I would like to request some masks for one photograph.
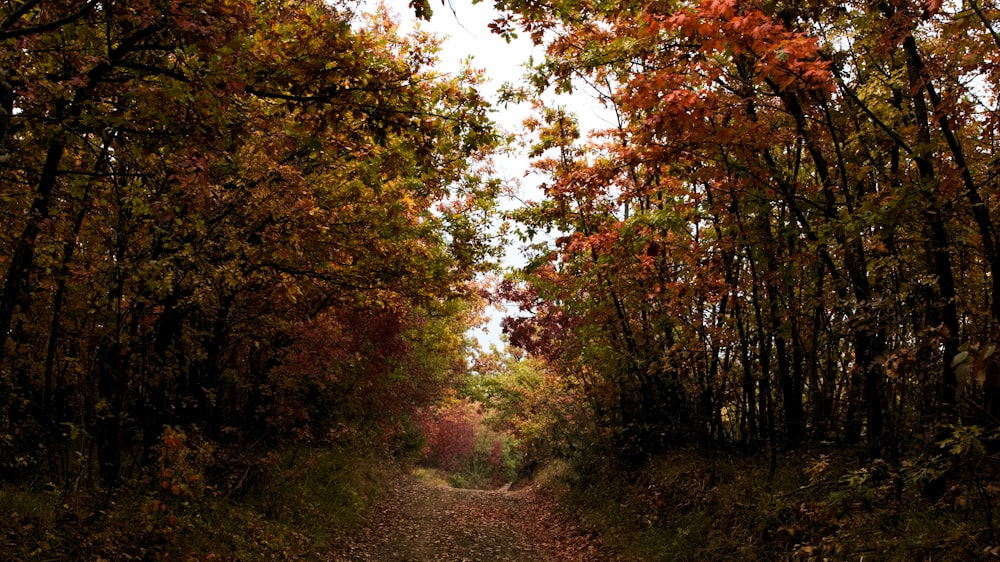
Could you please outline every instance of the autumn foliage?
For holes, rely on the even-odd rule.
[[[426,460],[434,466],[446,471],[455,472],[469,464],[473,459],[475,452],[476,431],[480,428],[483,418],[482,410],[470,403],[456,400],[436,407],[426,413],[421,421],[427,441],[423,451]]]
[[[520,308],[504,322],[514,353],[507,358],[481,356],[469,378],[467,329],[485,293],[476,277],[494,265],[493,225],[500,185],[490,177],[489,156],[500,143],[473,70],[445,76],[434,69],[438,40],[420,31],[403,38],[388,15],[360,16],[351,1],[23,0],[0,6],[0,440],[0,483],[88,498],[95,518],[122,487],[142,490],[141,516],[149,541],[164,543],[184,524],[185,502],[213,494],[237,497],[265,487],[268,469],[298,470],[299,449],[353,443],[388,452],[414,445],[422,427],[428,461],[448,470],[507,466],[509,443],[528,461],[593,453],[636,467],[680,446],[770,452],[773,478],[779,453],[819,443],[846,447],[898,479],[869,471],[845,505],[900,501],[894,481],[920,488],[923,495],[972,505],[992,541],[997,491],[979,481],[995,457],[1000,407],[1000,233],[997,228],[1000,7],[993,0],[777,1],[693,0],[639,2],[496,0],[498,34],[526,33],[544,52],[523,84],[505,88],[506,100],[533,103],[524,136],[543,193],[510,213],[530,263],[508,277],[494,295]],[[611,116],[606,128],[586,135],[571,109],[553,104],[551,94],[581,90],[595,94]],[[978,495],[965,497],[947,482],[961,472],[976,481]],[[426,18],[433,2],[415,0],[408,6]]]
[[[420,413],[418,418],[425,441],[421,451],[422,461],[425,465],[444,472],[452,485],[459,487],[489,488],[512,482],[519,476],[520,462],[519,446],[512,433],[496,429],[488,421],[488,410],[484,405],[466,398],[450,397]]]
[[[994,557],[997,459],[1000,292],[997,199],[998,4],[991,1],[948,2],[900,0],[870,2],[697,0],[634,2],[497,0],[505,11],[493,26],[498,32],[527,34],[546,55],[536,60],[526,84],[508,89],[509,101],[530,101],[536,112],[524,124],[535,171],[544,178],[539,195],[512,213],[529,263],[509,276],[498,293],[520,307],[504,323],[512,344],[545,362],[565,387],[578,390],[595,423],[586,452],[564,455],[576,462],[570,495],[581,504],[602,498],[611,530],[623,519],[635,522],[635,543],[659,537],[661,559],[801,559]],[[756,453],[760,470],[741,484],[716,473],[717,451]],[[593,111],[555,97],[566,91],[592,97],[605,107],[598,130],[587,133],[580,121]],[[716,537],[697,545],[700,519],[729,536],[742,526],[745,541]],[[912,536],[915,527],[947,528],[952,520],[956,540],[935,531]],[[783,468],[791,466],[797,483],[780,493]],[[670,472],[693,449],[697,460],[681,472]],[[797,466],[810,452],[823,451],[809,467]],[[802,481],[817,466],[824,476]],[[762,536],[761,551],[746,547]]]
[[[105,488],[147,477],[163,484],[144,512],[156,526],[177,514],[172,504],[194,492],[200,470],[209,466],[217,480],[245,486],[271,446],[317,443],[337,445],[353,439],[388,447],[417,408],[433,403],[464,366],[464,333],[481,298],[473,277],[489,266],[493,251],[484,234],[497,187],[488,177],[487,156],[497,141],[473,70],[445,77],[434,69],[437,40],[421,31],[403,38],[387,15],[360,16],[350,2],[144,1],[10,2],[0,8],[0,268],[0,478],[17,482],[34,475],[58,489]],[[195,444],[204,455],[181,472],[173,467]]]
[[[528,121],[536,169],[547,177],[543,198],[515,212],[532,262],[507,282],[502,294],[520,303],[522,313],[506,320],[512,342],[541,357],[585,392],[615,444],[636,458],[682,443],[719,444],[747,449],[820,440],[865,445],[872,457],[895,457],[959,419],[993,428],[998,421],[995,345],[1000,303],[995,197],[996,61],[982,54],[997,50],[996,6],[988,2],[777,3],[710,1],[636,3],[565,2],[557,10],[541,10],[531,2],[498,2],[509,10],[497,27],[527,32],[547,49],[545,60],[535,66],[531,89],[510,92],[515,99],[534,98],[533,92],[581,90],[595,93],[618,122],[585,139],[568,108],[552,107],[536,96],[537,116]]]

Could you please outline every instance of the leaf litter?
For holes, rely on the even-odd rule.
[[[492,491],[454,489],[405,476],[398,478],[372,509],[367,524],[332,553],[331,562],[576,562],[617,561],[621,560],[604,550],[595,536],[585,531],[557,506],[556,501],[533,488],[510,491],[507,487]]]

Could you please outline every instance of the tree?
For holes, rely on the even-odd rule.
[[[517,213],[526,235],[554,228],[561,236],[537,246],[534,263],[520,273],[509,294],[535,316],[508,320],[512,342],[548,358],[568,378],[585,366],[602,382],[590,390],[605,423],[642,455],[664,445],[663,440],[753,444],[762,440],[796,443],[844,428],[836,437],[852,443],[865,439],[872,455],[895,454],[911,430],[955,414],[972,371],[991,389],[990,359],[962,367],[961,349],[989,349],[996,315],[995,229],[988,201],[995,186],[987,164],[994,149],[988,133],[995,117],[987,103],[993,82],[979,80],[997,70],[974,54],[996,46],[989,8],[975,4],[963,11],[940,3],[813,4],[714,1],[614,6],[596,2],[559,2],[543,10],[533,2],[497,1],[506,14],[495,27],[527,32],[548,50],[531,78],[538,91],[591,88],[620,121],[586,143],[558,134],[570,117],[544,109],[536,127],[538,168],[550,177],[544,200]],[[933,374],[918,366],[936,363]]]
[[[471,70],[449,78],[433,71],[437,41],[423,32],[404,39],[386,14],[362,20],[343,5],[312,1],[146,2],[23,2],[0,9],[4,116],[0,130],[0,204],[12,227],[0,235],[3,292],[0,296],[0,372],[4,444],[21,453],[45,444],[32,463],[69,477],[98,467],[103,485],[117,484],[126,454],[152,463],[165,425],[185,426],[230,443],[262,433],[294,439],[319,439],[338,426],[387,428],[442,389],[464,350],[459,333],[478,299],[473,277],[490,266],[494,250],[483,232],[499,186],[486,178],[488,154],[498,140]],[[420,335],[421,326],[442,336],[433,342]],[[80,450],[83,464],[62,463]],[[75,442],[63,429],[82,428]],[[98,457],[86,463],[92,442]]]

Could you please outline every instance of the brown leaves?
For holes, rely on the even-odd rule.
[[[530,489],[515,492],[454,490],[406,478],[385,494],[375,507],[368,525],[332,555],[333,561],[450,561],[489,562],[500,560],[527,562],[588,562],[617,560],[602,549],[599,543],[558,510],[553,501]]]

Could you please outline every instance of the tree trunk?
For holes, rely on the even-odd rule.
[[[960,331],[957,309],[956,290],[950,255],[950,243],[940,205],[937,199],[937,180],[932,162],[929,111],[924,97],[925,81],[914,38],[910,35],[903,41],[911,92],[911,101],[917,128],[917,142],[913,157],[917,167],[921,188],[927,202],[927,207],[924,214],[929,225],[933,264],[932,274],[937,278],[938,296],[943,323],[948,333],[943,343],[942,379],[939,385],[939,398],[944,409],[954,405],[956,401],[957,379],[950,363],[958,352]]]

